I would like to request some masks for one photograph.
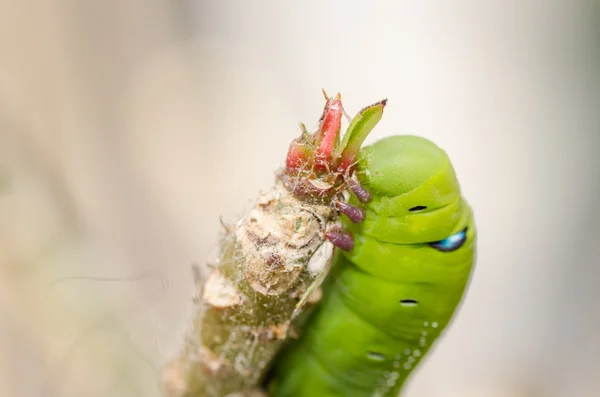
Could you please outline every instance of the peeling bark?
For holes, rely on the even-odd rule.
[[[260,395],[256,387],[268,365],[288,335],[291,319],[319,299],[319,287],[334,249],[324,236],[325,228],[338,221],[336,213],[330,204],[298,199],[279,179],[271,191],[260,196],[252,208],[222,240],[219,263],[212,270],[204,285],[198,285],[195,311],[191,328],[185,336],[184,344],[178,356],[168,363],[163,372],[164,390],[169,397],[196,397],[251,396]]]

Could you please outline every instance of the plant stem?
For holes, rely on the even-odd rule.
[[[266,368],[287,336],[291,320],[302,308],[298,308],[318,286],[330,262],[333,246],[324,238],[325,227],[338,218],[330,205],[299,199],[292,194],[279,178],[272,190],[260,196],[252,208],[222,240],[219,263],[212,270],[204,285],[198,285],[195,299],[196,305],[191,328],[186,334],[180,354],[165,367],[164,382],[166,394],[170,397],[199,397],[250,396],[263,375]]]

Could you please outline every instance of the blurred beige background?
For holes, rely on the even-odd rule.
[[[0,395],[13,397],[124,396],[159,396],[156,377],[161,363],[177,346],[191,290],[191,263],[205,263],[218,240],[219,216],[235,220],[261,189],[268,188],[300,121],[315,124],[323,104],[320,89],[343,93],[348,113],[384,97],[390,98],[387,113],[370,140],[401,132],[428,137],[450,152],[465,194],[475,209],[480,235],[477,267],[465,305],[443,341],[411,381],[406,397],[590,397],[600,395],[600,225],[599,203],[600,95],[599,3],[591,1],[520,0],[502,1],[299,1],[92,1],[0,2]]]

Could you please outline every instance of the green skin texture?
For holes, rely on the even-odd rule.
[[[318,308],[307,321],[308,326],[299,340],[286,349],[276,367],[272,393],[276,397],[319,397],[336,396],[355,397],[378,396],[397,396],[407,378],[451,320],[467,286],[474,263],[476,238],[472,211],[461,195],[455,173],[445,152],[428,140],[414,136],[394,136],[379,141],[362,151],[357,175],[374,197],[366,206],[366,220],[359,224],[345,223],[356,239],[354,250],[339,255],[324,287],[324,297]],[[451,252],[439,252],[427,243],[441,240],[467,228],[467,239],[461,247]],[[410,207],[427,206],[424,210],[410,212]],[[401,304],[404,299],[415,299],[417,304]]]

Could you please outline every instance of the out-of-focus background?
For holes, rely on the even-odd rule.
[[[273,179],[273,171],[282,163],[289,141],[298,134],[297,121],[315,124],[324,103],[319,89],[342,93],[349,113],[386,96],[390,100],[385,115],[370,141],[393,134],[416,134],[430,138],[449,151],[465,193],[474,208],[479,230],[478,264],[464,305],[444,340],[417,373],[404,393],[408,397],[590,397],[600,395],[600,176],[600,61],[599,2],[578,0],[442,1],[201,1],[115,0],[95,1],[54,0],[41,2],[7,1],[0,6],[0,395],[10,397],[159,396],[157,377],[160,365],[178,345],[191,291],[191,263],[205,263],[218,240],[219,216],[234,220]]]

